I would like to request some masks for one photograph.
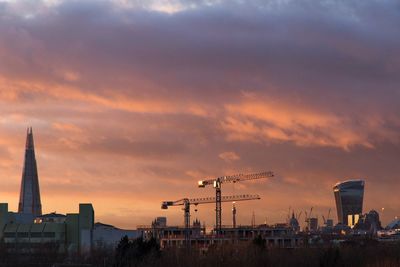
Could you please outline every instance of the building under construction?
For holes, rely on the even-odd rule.
[[[138,226],[138,230],[142,231],[144,239],[156,238],[160,243],[161,248],[172,247],[182,247],[187,246],[205,249],[212,245],[221,244],[234,244],[250,242],[258,236],[265,240],[266,246],[270,247],[291,248],[300,247],[304,245],[304,240],[303,236],[299,235],[296,231],[286,224],[267,225],[267,224],[258,225],[240,226],[235,227],[222,225],[218,232],[214,228],[211,232],[206,232],[206,227],[197,220],[193,221],[189,229],[181,226],[169,226],[159,221],[160,216],[150,226]],[[189,238],[187,238],[187,229],[189,232]],[[166,223],[165,217],[161,217]]]
[[[161,209],[167,209],[174,206],[182,207],[184,222],[184,226],[168,226],[165,217],[158,217],[150,226],[139,226],[138,230],[142,232],[144,239],[155,238],[159,241],[162,248],[173,246],[174,247],[187,246],[207,249],[210,245],[223,244],[237,244],[243,242],[249,242],[257,238],[261,238],[267,247],[293,248],[316,244],[331,244],[357,238],[376,236],[382,228],[379,219],[379,215],[376,211],[372,211],[367,214],[362,215],[362,206],[364,181],[356,180],[339,183],[334,186],[334,191],[338,214],[338,224],[334,225],[333,221],[330,217],[332,209],[329,209],[326,217],[322,215],[323,225],[319,225],[319,216],[313,213],[313,207],[308,211],[304,211],[305,217],[305,226],[302,231],[299,222],[302,212],[296,214],[290,207],[286,223],[271,225],[263,224],[255,225],[254,213],[251,225],[237,226],[236,219],[236,209],[235,202],[242,201],[259,200],[260,196],[256,194],[222,195],[222,185],[226,183],[234,183],[252,180],[275,177],[272,172],[226,176],[198,181],[198,186],[202,188],[212,186],[215,190],[215,197],[190,198],[186,197],[175,201],[162,201]],[[206,232],[206,226],[201,224],[197,219],[191,223],[190,215],[191,205],[195,206],[215,203],[215,224],[212,230]],[[232,225],[227,226],[222,224],[222,202],[232,202]],[[356,215],[359,220],[351,220],[354,224],[350,224],[350,217]]]
[[[222,184],[229,183],[234,183],[252,180],[275,177],[272,171],[252,174],[242,174],[218,177],[214,179],[208,179],[199,181],[198,186],[202,188],[209,186],[213,186],[215,190],[215,197],[191,198],[184,198],[174,201],[163,201],[161,207],[163,210],[173,206],[181,206],[184,214],[184,226],[167,226],[165,217],[159,217],[149,226],[139,226],[138,230],[142,231],[144,238],[155,238],[159,241],[162,248],[172,246],[186,246],[202,248],[206,248],[211,245],[218,244],[236,244],[242,242],[248,242],[257,237],[262,237],[265,241],[267,246],[291,248],[297,247],[303,245],[303,239],[296,234],[296,229],[287,224],[267,225],[268,224],[256,225],[254,221],[251,226],[236,226],[236,211],[235,202],[242,201],[258,200],[261,196],[254,194],[245,194],[226,196],[222,196]],[[190,206],[215,203],[215,227],[210,232],[206,232],[206,227],[196,219],[191,225],[190,220]],[[232,225],[228,226],[222,225],[222,202],[232,202]]]

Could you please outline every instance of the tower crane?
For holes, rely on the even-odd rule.
[[[212,184],[216,191],[215,204],[216,202],[216,230],[219,234],[221,230],[222,220],[222,208],[221,201],[222,203],[221,194],[221,185],[224,183],[233,183],[250,180],[274,177],[273,172],[260,172],[262,173],[246,174],[240,174],[229,176],[223,176],[211,179],[202,180],[198,182],[198,187],[203,188]]]
[[[302,211],[301,210],[298,214],[297,212],[296,218],[299,222],[302,214]]]
[[[311,206],[310,211],[308,214],[306,210],[305,212],[305,219],[306,225],[308,232],[310,229],[310,220],[312,215],[313,207],[312,208]]]
[[[184,218],[185,236],[185,240],[187,244],[190,236],[189,228],[190,230],[190,205],[196,205],[202,204],[215,203],[216,199],[215,197],[204,197],[202,198],[184,198],[174,201],[163,201],[161,205],[161,209],[167,209],[171,206],[183,206],[182,210],[184,211]],[[257,200],[261,197],[257,194],[240,194],[242,195],[222,196],[220,200],[222,202],[240,201],[251,200]]]
[[[332,225],[333,223],[332,220],[330,218],[331,208],[329,208],[327,217],[326,220],[323,214],[322,216],[323,220],[326,227],[330,227],[331,225],[330,225],[332,221]]]

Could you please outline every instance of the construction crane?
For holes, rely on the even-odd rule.
[[[219,234],[221,230],[222,220],[222,208],[221,201],[222,203],[221,194],[222,196],[221,189],[221,185],[224,183],[234,183],[238,182],[258,179],[274,177],[273,172],[260,172],[262,173],[246,174],[240,174],[229,176],[224,176],[213,179],[202,180],[198,182],[198,187],[204,188],[204,187],[212,185],[216,191],[215,204],[216,202],[216,230]]]
[[[161,209],[167,209],[171,206],[183,206],[184,216],[185,238],[186,244],[190,238],[190,205],[196,205],[202,204],[215,203],[216,199],[215,197],[204,197],[202,198],[184,198],[174,201],[163,201],[161,205]],[[242,195],[223,196],[219,199],[222,202],[241,201],[250,200],[256,200],[260,199],[260,196],[256,194],[240,194]]]
[[[327,227],[332,227],[333,225],[333,221],[334,220],[330,219],[331,208],[329,208],[327,217],[326,220],[323,214],[322,216],[324,223],[324,225]]]
[[[302,216],[302,211],[301,211],[297,213],[296,214],[294,209],[291,209],[291,207],[289,207],[289,212],[287,218],[287,222],[289,223],[292,217],[293,218],[294,218],[300,222],[301,214]]]
[[[302,216],[302,212],[301,210],[298,214],[297,212],[296,218],[300,223],[301,214]]]
[[[305,212],[305,219],[307,230],[308,232],[310,229],[310,220],[312,215],[313,207],[312,208],[311,206],[310,211],[308,214],[306,210]]]

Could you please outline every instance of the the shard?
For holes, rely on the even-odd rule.
[[[40,194],[37,167],[35,155],[33,135],[32,128],[28,128],[27,133],[24,164],[23,169],[21,185],[20,196],[18,211],[19,213],[32,214],[35,216],[39,216],[42,215],[42,212]]]

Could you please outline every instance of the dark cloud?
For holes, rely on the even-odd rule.
[[[399,33],[393,23],[400,20],[392,11],[387,18],[380,16],[378,22],[386,27],[376,27],[375,20],[370,20],[372,14],[390,10],[387,6],[396,7],[395,1],[383,4],[337,3],[336,12],[330,11],[333,4],[312,4],[307,0],[257,9],[262,3],[255,2],[251,5],[239,4],[222,4],[179,12],[173,15],[141,10],[119,8],[111,3],[91,1],[81,3],[69,1],[54,7],[44,15],[39,14],[31,19],[17,18],[6,20],[4,26],[11,38],[10,49],[20,54],[21,65],[16,68],[30,68],[25,72],[32,73],[32,69],[44,79],[52,78],[59,82],[63,79],[63,71],[74,71],[82,74],[81,89],[101,91],[113,86],[125,92],[132,91],[140,95],[140,88],[125,88],[133,81],[139,79],[173,91],[208,90],[215,97],[214,90],[235,91],[242,89],[265,90],[269,87],[284,87],[288,91],[301,90],[310,95],[323,86],[328,96],[339,93],[329,91],[353,91],[357,94],[366,91],[384,90],[393,93],[398,83],[399,62],[397,58],[399,39],[392,37]],[[14,43],[19,40],[19,44],[16,48]],[[49,71],[54,73],[48,78]]]

